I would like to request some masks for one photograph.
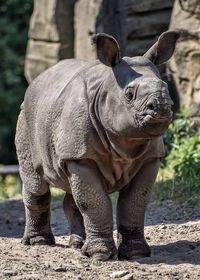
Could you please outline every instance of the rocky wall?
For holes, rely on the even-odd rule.
[[[170,28],[177,28],[183,30],[183,33],[180,41],[176,48],[176,52],[173,58],[170,63],[170,67],[171,73],[175,81],[178,92],[179,92],[181,104],[189,108],[190,108],[192,114],[200,116],[200,49],[200,0],[176,0],[174,5]]]
[[[29,34],[29,39],[27,49],[25,64],[25,75],[28,82],[31,82],[37,75],[43,71],[56,63],[61,59],[66,58],[70,58],[74,56],[74,28],[73,24],[74,18],[74,0],[34,0],[34,10],[30,21]]]
[[[145,53],[148,49],[155,41],[157,36],[158,36],[164,31],[168,30],[171,15],[172,7],[175,0],[127,0],[125,10],[126,8],[126,26],[127,34],[126,53],[128,56],[141,55]]]
[[[95,59],[96,55],[91,46],[91,36],[97,32],[105,32],[111,34],[118,40],[121,50],[121,55],[129,55],[131,56],[143,54],[155,41],[157,36],[162,32],[168,29],[171,11],[174,0],[96,0],[34,0],[34,11],[30,23],[29,39],[25,67],[25,73],[26,77],[29,82],[37,76],[41,72],[61,59],[66,58],[75,57],[80,59],[91,60]]]

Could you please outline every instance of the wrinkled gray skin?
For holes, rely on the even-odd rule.
[[[161,136],[167,128],[172,118],[172,102],[169,95],[166,83],[161,80],[156,66],[168,60],[174,52],[175,44],[179,34],[173,31],[169,31],[162,34],[149,51],[142,57],[127,57],[121,58],[118,45],[114,38],[106,34],[98,34],[94,36],[93,41],[97,51],[98,60],[93,62],[87,62],[76,60],[63,60],[37,77],[28,88],[18,121],[16,136],[16,144],[21,176],[23,181],[23,193],[26,212],[26,226],[22,244],[54,244],[50,223],[50,199],[49,184],[52,183],[66,191],[64,202],[64,208],[71,230],[70,247],[81,248],[83,253],[95,259],[104,260],[118,256],[119,259],[132,259],[138,256],[150,256],[150,248],[144,239],[144,221],[145,211],[158,170],[160,159],[164,155],[163,142]],[[108,194],[119,190],[119,197],[117,207],[118,251],[114,243],[113,236],[112,205]]]

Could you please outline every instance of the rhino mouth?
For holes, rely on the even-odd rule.
[[[145,115],[142,122],[143,129],[147,135],[148,134],[150,136],[160,136],[164,134],[164,133],[167,129],[172,120],[172,116],[168,117],[164,116],[158,118],[151,115]]]
[[[169,123],[173,120],[172,119],[173,114],[171,113],[170,115],[166,116],[159,116],[159,117],[151,115],[152,114],[148,114],[143,117],[143,123],[146,124],[154,124]]]

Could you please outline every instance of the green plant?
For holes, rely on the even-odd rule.
[[[200,205],[200,132],[195,130],[193,124],[192,120],[188,117],[187,111],[182,111],[178,116],[176,120],[171,124],[168,131],[165,136],[165,144],[167,151],[167,155],[163,164],[163,169],[160,173],[166,173],[170,174],[170,177],[158,181],[155,189],[155,194],[157,198],[169,198],[178,200],[182,202],[187,202],[194,205]]]
[[[189,113],[187,109],[183,108],[176,116],[176,119],[172,122],[167,131],[164,135],[164,140],[166,152],[166,157],[168,156],[172,149],[181,145],[182,141],[186,138],[193,136],[196,132],[194,128],[193,123],[189,116]]]
[[[20,193],[18,192],[17,185],[17,180],[15,176],[9,175],[4,178],[1,175],[0,178],[0,201],[2,200],[14,198],[20,198],[22,197]]]

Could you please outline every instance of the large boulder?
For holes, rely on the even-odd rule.
[[[171,21],[171,28],[176,28],[184,30],[181,40],[177,46],[176,52],[174,58],[170,64],[170,69],[176,84],[177,89],[180,95],[181,104],[189,108],[190,108],[191,112],[196,112],[193,114],[199,114],[200,100],[200,0],[176,0],[173,11]]]
[[[74,22],[75,24],[74,28],[75,32],[75,57],[78,58],[88,60],[92,60],[96,58],[96,53],[91,47],[91,36],[95,33],[102,32],[107,33],[114,36],[118,40],[121,50],[122,54],[124,54],[126,37],[124,1],[116,0],[77,0],[75,7],[75,18]]]
[[[25,68],[26,77],[29,82],[44,70],[59,61],[60,59],[74,57],[85,60],[92,60],[96,58],[96,54],[94,50],[91,46],[91,38],[94,33],[99,32],[104,32],[113,35],[119,43],[121,51],[121,55],[135,56],[144,54],[155,41],[158,36],[164,31],[168,29],[172,7],[174,0],[128,0],[124,1],[118,0],[54,0],[50,1],[46,0],[34,0],[34,11],[30,23],[29,38]]]
[[[168,30],[171,14],[171,12],[174,0],[126,0],[126,13],[127,11],[126,20],[127,38],[126,49],[126,54],[129,56],[137,55],[141,55],[148,50],[151,45],[156,41],[156,37],[160,35],[164,31]]]
[[[29,38],[25,63],[25,75],[29,83],[39,74],[46,69],[58,62],[60,59],[73,57],[74,53],[74,32],[73,28],[74,8],[74,0],[34,0],[34,10],[30,22],[29,34]]]
[[[46,0],[34,0],[34,10],[30,22],[29,37],[25,65],[25,75],[29,83],[39,74],[62,59],[75,57],[81,59],[88,60],[92,60],[96,58],[96,54],[91,45],[91,38],[94,33],[103,32],[113,35],[118,41],[123,55],[125,50],[126,34],[124,1],[116,0],[54,0],[50,1]]]

